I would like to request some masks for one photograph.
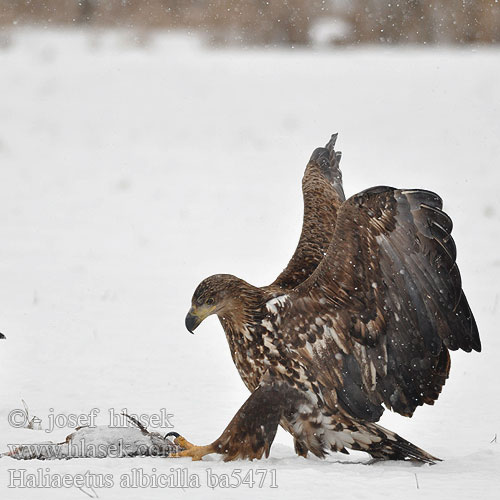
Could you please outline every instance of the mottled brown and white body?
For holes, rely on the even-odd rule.
[[[345,200],[338,163],[341,156],[334,151],[335,135],[325,148],[318,148],[311,157],[303,181],[305,211],[303,229],[296,252],[288,266],[273,284],[258,288],[230,275],[215,275],[204,280],[195,291],[185,326],[192,332],[209,314],[217,314],[225,332],[234,362],[242,379],[252,394],[217,440],[205,447],[189,446],[181,455],[199,459],[207,453],[222,453],[226,460],[267,456],[279,423],[294,436],[296,453],[305,457],[309,451],[322,458],[329,451],[363,450],[377,458],[418,460],[431,463],[435,458],[392,432],[376,424],[386,407],[410,417],[418,405],[435,403],[448,375],[450,366],[449,349],[480,350],[478,331],[461,286],[449,217],[443,212],[441,199],[433,193],[421,190],[400,190],[384,186],[370,189]]]

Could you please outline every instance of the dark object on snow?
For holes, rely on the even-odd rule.
[[[288,266],[271,285],[259,288],[231,275],[215,275],[204,280],[195,291],[185,323],[191,334],[208,315],[217,314],[227,337],[234,362],[251,395],[218,439],[208,446],[187,448],[181,455],[200,459],[208,453],[222,453],[226,460],[267,456],[279,423],[294,436],[296,453],[305,457],[309,451],[320,458],[330,451],[347,452],[346,448],[365,451],[377,459],[409,459],[431,463],[437,459],[394,433],[377,425],[385,406],[409,418],[420,404],[434,404],[450,372],[449,350],[481,351],[477,326],[462,288],[450,218],[442,210],[442,200],[436,193],[419,189],[397,189],[385,186],[374,187],[345,200],[334,135],[325,147],[313,152],[303,178],[304,212],[303,227],[298,246]],[[279,221],[284,213],[269,214]]]
[[[0,339],[6,339],[5,335],[1,333],[0,334]]]
[[[180,436],[176,433],[171,432],[165,435],[155,432],[149,432],[142,424],[132,417],[125,415],[138,426],[121,428],[104,426],[88,427],[79,427],[61,443],[46,442],[42,443],[20,445],[4,455],[19,460],[29,460],[33,459],[50,460],[81,458],[119,458],[140,456],[167,457],[177,454],[184,449],[167,436],[173,435]]]

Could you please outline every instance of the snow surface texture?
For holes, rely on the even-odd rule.
[[[248,395],[232,363],[224,335],[216,317],[210,318],[191,336],[183,323],[196,284],[215,272],[229,272],[257,285],[270,283],[285,266],[297,243],[302,220],[301,175],[311,152],[338,131],[346,195],[380,184],[433,190],[440,194],[452,219],[464,286],[479,326],[483,344],[483,354],[452,353],[451,377],[435,407],[419,408],[412,420],[386,413],[381,423],[444,461],[436,465],[417,467],[409,463],[379,463],[369,466],[366,454],[333,455],[324,461],[296,457],[290,437],[280,429],[268,461],[223,463],[215,456],[198,463],[183,459],[139,458],[49,462],[0,459],[1,499],[82,499],[94,494],[86,488],[8,489],[10,469],[57,474],[112,474],[114,488],[95,489],[100,498],[231,498],[251,496],[266,498],[494,498],[500,485],[499,415],[498,362],[499,350],[500,210],[498,159],[500,155],[500,49],[284,51],[211,51],[188,39],[154,37],[138,45],[131,34],[17,32],[0,47],[0,330],[8,337],[0,343],[0,451],[10,444],[63,440],[75,424],[45,432],[56,414],[86,415],[99,408],[96,424],[105,425],[125,408],[128,414],[175,415],[158,423],[200,445],[215,440]],[[160,474],[182,469],[199,477],[201,488],[120,488],[120,476],[136,468]],[[275,470],[277,488],[271,488],[269,475],[262,489],[242,485],[236,489],[208,488],[206,469],[221,475],[258,469]],[[9,426],[8,415],[22,406],[21,397],[41,421],[41,431]]]

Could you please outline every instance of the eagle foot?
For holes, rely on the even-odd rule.
[[[209,454],[214,453],[213,445],[197,446],[186,440],[183,436],[179,436],[175,438],[174,443],[179,446],[182,450],[176,453],[169,455],[169,458],[174,458],[191,457],[193,461],[200,461],[205,455]]]

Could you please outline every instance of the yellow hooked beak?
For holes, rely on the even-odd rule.
[[[195,329],[198,327],[205,318],[214,313],[216,308],[215,305],[209,306],[205,304],[198,307],[192,306],[187,315],[185,320],[185,324],[188,331],[193,334]]]

